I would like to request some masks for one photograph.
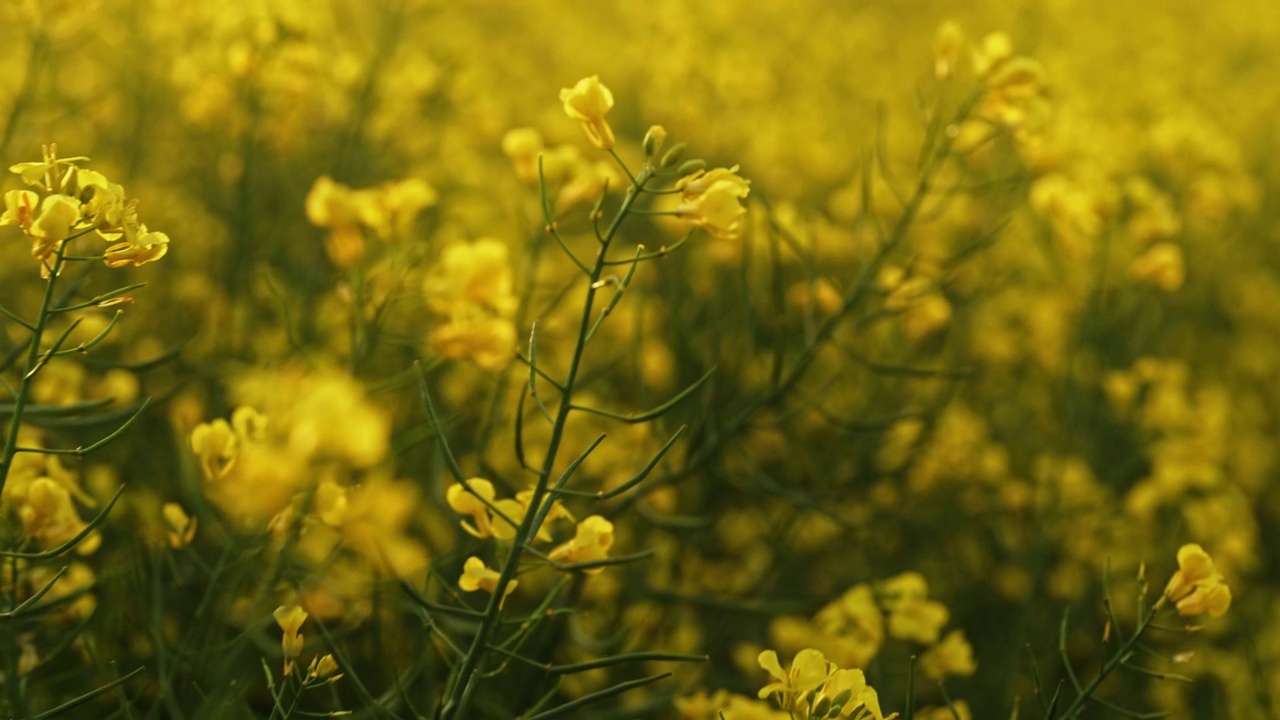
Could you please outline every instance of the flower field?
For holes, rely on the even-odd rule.
[[[0,169],[0,473],[0,718],[676,718],[683,720],[1261,719],[1280,716],[1280,212],[1275,114],[1280,107],[1280,15],[1260,0],[1223,3],[1051,0],[1044,2],[586,2],[14,0],[0,5]]]

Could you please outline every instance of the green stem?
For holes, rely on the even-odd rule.
[[[1082,688],[1077,697],[1063,712],[1060,717],[1064,720],[1073,720],[1100,685],[1112,672],[1123,664],[1131,655],[1135,646],[1151,624],[1156,615],[1155,609],[1147,612],[1136,627],[1132,636],[1123,642],[1115,654],[1105,662],[1095,678]]]
[[[63,248],[59,247],[55,252],[40,311],[33,328],[31,341],[28,347],[27,359],[15,398],[2,459],[0,459],[0,495],[2,495],[9,472],[18,449],[18,436],[23,414],[29,400],[32,385],[40,359],[40,345],[51,311],[56,281],[63,264]]]
[[[0,462],[0,495],[1,497],[18,448],[18,437],[23,415],[29,400],[36,369],[41,361],[40,345],[48,320],[51,316],[50,310],[54,301],[54,290],[56,281],[63,264],[63,249],[60,245],[55,252],[39,314],[31,331],[31,339],[27,352],[27,358],[16,394],[2,458]],[[10,711],[21,714],[25,707],[24,687],[25,683],[16,680],[6,683],[10,691]],[[17,668],[16,659],[18,653],[14,636],[10,636],[4,647],[6,676],[16,677]],[[7,593],[6,611],[13,612],[16,608],[16,588]],[[12,576],[16,583],[18,575],[17,558],[13,558]]]
[[[572,401],[590,328],[598,282],[607,266],[608,249],[622,222],[626,218],[644,186],[652,177],[652,168],[646,165],[636,177],[615,217],[604,234],[593,266],[590,271],[587,294],[583,304],[577,340],[564,382],[562,395],[544,459],[529,507],[537,511],[527,513],[521,523],[477,631],[466,654],[462,659],[441,710],[442,720],[464,717],[478,678],[481,663],[501,619],[501,602],[508,586],[516,574],[524,546],[533,536],[550,510],[551,502],[547,497],[550,483],[569,415],[573,408]]]

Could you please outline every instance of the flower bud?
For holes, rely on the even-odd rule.
[[[659,169],[666,169],[681,161],[687,146],[682,143],[678,143],[671,148],[664,154],[659,162]]]
[[[704,160],[698,159],[692,159],[681,164],[677,170],[677,174],[684,177],[706,169],[707,164]]]
[[[653,158],[662,148],[668,134],[661,125],[655,125],[650,127],[643,139],[642,146],[646,158]]]

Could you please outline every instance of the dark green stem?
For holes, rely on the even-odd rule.
[[[567,374],[561,384],[563,391],[546,452],[529,507],[534,511],[528,512],[522,520],[484,614],[470,647],[460,663],[441,710],[442,720],[466,717],[465,713],[479,676],[480,665],[501,619],[501,602],[508,586],[516,574],[522,555],[522,548],[533,536],[550,509],[551,501],[547,496],[550,483],[569,415],[573,409],[572,402],[591,325],[597,285],[607,266],[608,249],[622,222],[626,218],[644,186],[652,177],[652,168],[645,166],[636,177],[615,217],[602,237],[594,265],[589,274],[588,290],[584,301],[577,339]]]

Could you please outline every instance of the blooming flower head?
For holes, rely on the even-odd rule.
[[[773,677],[774,681],[768,684],[758,692],[758,697],[763,699],[773,695],[784,710],[793,710],[804,696],[823,685],[832,674],[831,666],[820,651],[810,648],[800,651],[793,660],[789,669],[785,671],[781,667],[776,651],[768,650],[761,652],[758,658],[759,665]]]
[[[1206,613],[1213,617],[1221,617],[1228,609],[1232,600],[1229,588],[1223,581],[1222,575],[1216,571],[1211,557],[1197,544],[1186,544],[1179,549],[1177,556],[1179,567],[1167,583],[1161,602],[1166,599],[1176,602],[1178,613],[1184,616],[1194,616]]]
[[[700,171],[677,182],[677,189],[681,190],[681,203],[676,209],[676,215],[705,230],[714,237],[725,239],[735,239],[740,236],[746,211],[741,201],[749,194],[749,182],[737,174],[738,167],[719,168],[708,171]]]
[[[582,79],[572,88],[561,89],[560,96],[566,114],[581,123],[588,138],[600,150],[611,150],[615,144],[614,134],[605,117],[613,105],[614,101],[611,91],[599,81],[598,74]]]
[[[578,524],[575,537],[552,551],[549,556],[554,561],[564,563],[582,563],[593,562],[605,559],[614,541],[614,528],[611,522],[599,515],[593,515],[586,518]],[[587,574],[599,574],[603,567],[585,568]]]
[[[28,190],[11,190],[5,193],[5,212],[0,217],[0,225],[15,225],[20,227],[25,231],[29,231],[35,218],[35,208],[38,202],[38,196],[35,192]]]
[[[491,594],[495,592],[501,574],[489,568],[479,557],[470,556],[465,563],[463,573],[459,579],[458,584],[460,589],[466,592],[473,592],[481,589]],[[506,585],[503,600],[517,587],[518,581],[513,579]]]
[[[460,514],[471,516],[472,522],[462,521],[461,526],[468,533],[478,538],[491,537],[495,535],[488,505],[493,503],[496,494],[492,483],[482,478],[473,478],[465,481],[465,485],[456,483],[446,491],[446,500],[451,509]]]
[[[297,605],[290,606],[280,606],[273,612],[273,616],[283,633],[282,638],[282,649],[285,660],[283,672],[287,675],[292,672],[295,660],[301,652],[303,645],[303,636],[298,632],[308,616],[307,612]]]

